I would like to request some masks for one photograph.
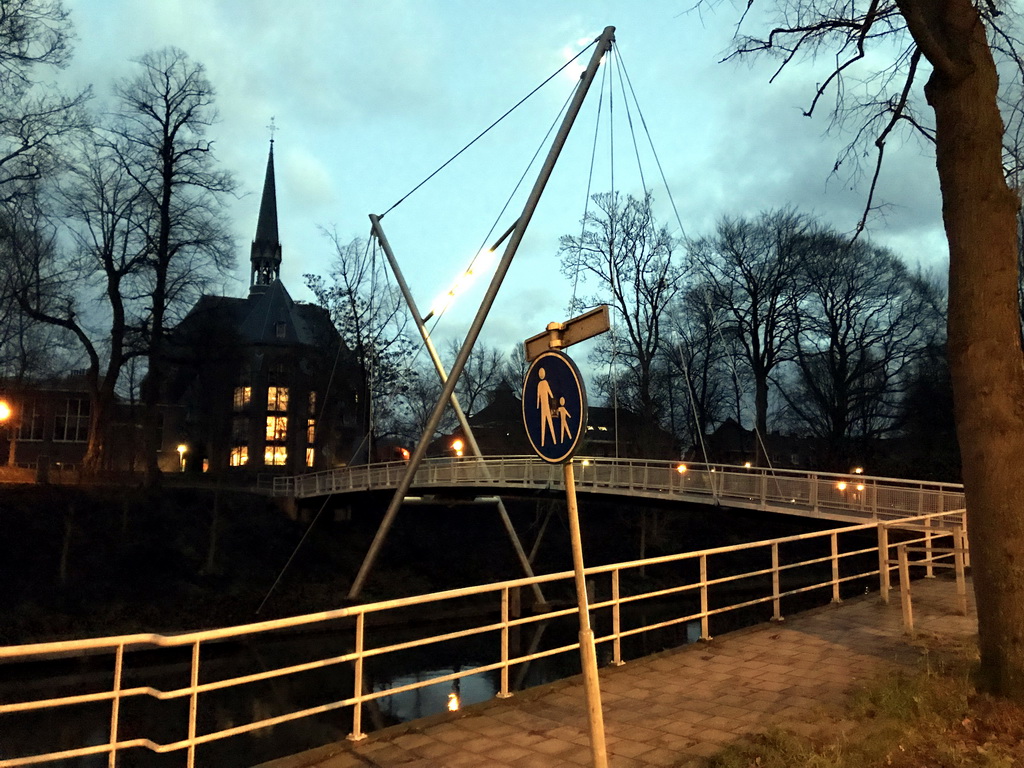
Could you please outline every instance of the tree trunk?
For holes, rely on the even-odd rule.
[[[997,75],[983,25],[971,0],[948,0],[939,12],[930,2],[901,2],[906,16],[918,10],[921,27],[911,27],[920,42],[922,29],[941,40],[941,49],[924,48],[926,56],[940,49],[949,59],[938,62],[925,90],[936,116],[936,155],[943,202],[943,217],[950,248],[948,344],[958,438],[961,450],[971,543],[974,587],[977,600],[983,685],[991,692],[1024,701],[1024,487],[1019,480],[1020,460],[1024,453],[1024,367],[1018,310],[1016,198],[1006,184],[1001,158],[1003,126],[997,106]]]

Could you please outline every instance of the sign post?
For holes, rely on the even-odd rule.
[[[591,628],[572,458],[586,432],[587,404],[583,380],[574,362],[559,349],[608,330],[608,310],[606,306],[564,323],[551,323],[543,334],[532,338],[525,343],[528,359],[533,361],[524,381],[522,397],[523,418],[528,438],[539,457],[550,463],[562,463],[567,505],[579,618],[579,641],[591,746],[593,768],[607,768],[608,762],[594,636]]]

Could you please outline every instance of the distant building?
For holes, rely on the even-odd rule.
[[[282,251],[278,233],[273,147],[271,143],[256,232],[250,251],[250,287],[248,297],[203,296],[173,331],[169,361],[173,371],[167,382],[165,400],[184,409],[178,432],[186,471],[277,472],[292,474],[345,464],[357,430],[355,422],[355,397],[350,354],[324,308],[293,300],[280,279]]]

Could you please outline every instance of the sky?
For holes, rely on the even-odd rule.
[[[175,45],[203,64],[215,90],[220,120],[211,132],[217,158],[239,181],[239,197],[230,203],[239,267],[215,289],[230,295],[246,295],[250,243],[254,235],[273,119],[283,281],[295,300],[311,300],[302,275],[329,273],[334,250],[321,230],[335,230],[343,242],[369,235],[369,213],[383,213],[609,26],[616,26],[617,53],[640,106],[627,112],[617,80],[610,101],[598,75],[482,333],[482,341],[506,350],[566,316],[574,285],[559,269],[558,238],[579,233],[588,190],[641,194],[645,182],[654,194],[660,223],[689,236],[708,234],[721,216],[752,216],[763,210],[791,206],[847,232],[855,226],[864,204],[865,186],[846,175],[830,175],[838,153],[850,136],[828,132],[827,110],[813,120],[802,116],[817,83],[827,75],[828,61],[795,65],[770,84],[773,62],[723,63],[740,13],[730,2],[718,3],[713,12],[688,12],[690,0],[519,0],[502,3],[480,0],[66,0],[78,37],[74,59],[62,78],[74,85],[92,84],[99,102],[109,98],[113,81],[133,74],[131,59],[163,46]],[[493,226],[498,235],[517,218],[539,167],[535,163],[506,213],[502,209],[567,98],[589,51],[437,176],[387,214],[381,223],[423,311],[468,265]],[[947,261],[934,159],[928,148],[911,143],[888,153],[878,192],[888,208],[867,233],[911,264],[940,267]],[[485,290],[488,274],[454,304],[433,330],[440,345],[465,334]],[[667,184],[666,188],[640,122],[641,114]],[[642,143],[634,153],[629,117]]]

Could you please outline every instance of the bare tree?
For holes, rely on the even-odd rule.
[[[504,379],[506,370],[506,361],[501,352],[495,347],[491,347],[482,342],[476,342],[456,385],[456,391],[460,406],[467,415],[471,415],[488,404],[489,397]],[[458,339],[451,339],[446,346],[446,350],[453,360],[462,347],[462,341]]]
[[[701,436],[709,434],[713,426],[725,418],[735,369],[733,359],[737,350],[729,349],[722,329],[728,318],[715,316],[715,311],[708,301],[704,286],[696,284],[687,289],[673,305],[666,325],[670,332],[670,341],[665,346],[662,357],[662,364],[667,393],[662,399],[670,408],[675,434],[688,436],[689,444],[699,444]]]
[[[1012,4],[990,0],[868,0],[840,3],[803,0],[768,4],[778,12],[769,35],[739,40],[738,54],[766,52],[781,57],[782,66],[800,56],[826,51],[829,67],[811,100],[809,115],[823,96],[834,91],[841,110],[860,106],[844,99],[844,79],[858,63],[869,70],[857,77],[877,90],[857,135],[874,141],[877,160],[870,189],[874,190],[888,139],[897,126],[907,126],[934,144],[950,258],[948,348],[972,542],[972,561],[978,608],[982,683],[989,691],[1024,701],[1024,570],[1024,490],[1016,476],[1024,450],[1024,366],[1018,306],[1018,196],[1007,184],[1004,149],[1005,128],[1000,109],[1000,79],[995,56],[1005,65],[1006,81],[1019,89],[1024,68],[1020,40],[1020,21]],[[921,82],[929,111],[919,102]]]
[[[408,373],[414,347],[406,332],[408,318],[399,289],[389,282],[383,263],[362,238],[343,242],[336,230],[322,229],[323,233],[334,248],[335,258],[329,278],[310,274],[305,275],[307,285],[316,298],[317,303],[328,311],[353,359],[357,372],[359,422],[366,437],[363,442],[366,457],[372,455],[372,445],[376,435],[396,431],[396,423],[402,419],[398,403],[410,381]]]
[[[585,216],[581,236],[565,235],[559,240],[563,271],[567,276],[596,284],[596,293],[578,302],[574,310],[606,303],[613,307],[617,326],[615,334],[600,339],[595,361],[607,364],[614,359],[627,373],[622,382],[630,393],[629,406],[639,413],[646,427],[656,425],[661,416],[655,390],[655,362],[665,342],[663,328],[669,308],[684,286],[684,270],[676,254],[676,244],[666,228],[657,226],[652,210],[652,198],[649,193],[640,199],[615,193],[601,193],[593,196],[593,207]]]
[[[16,268],[11,273],[12,292],[22,310],[31,320],[61,329],[74,338],[86,360],[85,379],[90,398],[90,426],[83,468],[90,472],[105,468],[108,438],[107,429],[112,420],[118,381],[125,362],[143,351],[139,338],[141,301],[139,282],[148,252],[143,232],[149,210],[140,200],[140,191],[115,154],[92,134],[76,143],[75,155],[65,177],[45,202],[37,195],[33,209],[26,209],[23,195],[17,218],[32,225],[13,235]]]
[[[690,243],[689,250],[691,260],[706,293],[705,300],[716,317],[725,318],[721,330],[727,338],[739,340],[743,362],[752,375],[754,387],[755,428],[763,440],[768,431],[769,385],[773,371],[785,359],[794,331],[794,308],[799,299],[796,278],[809,236],[815,226],[809,218],[789,210],[767,211],[752,219],[724,218],[718,223],[715,234]]]
[[[908,374],[916,359],[940,338],[940,324],[944,319],[929,300],[929,284],[919,275],[915,275],[891,253],[861,240],[852,243],[836,233],[822,232],[813,237],[797,279],[802,283],[801,300],[794,308],[793,358],[798,375],[795,388],[779,387],[789,406],[811,433],[824,439],[826,469],[845,469],[851,459],[854,441],[880,437],[897,428],[900,405],[909,382]]]
[[[24,192],[24,185],[46,178],[61,166],[63,137],[84,125],[82,106],[89,97],[89,91],[69,95],[63,93],[53,85],[40,83],[40,71],[64,68],[70,58],[73,33],[68,13],[59,0],[0,0],[0,200],[8,200]]]
[[[144,54],[136,63],[140,70],[135,76],[117,83],[115,91],[121,105],[111,147],[118,151],[122,165],[138,187],[149,210],[149,225],[146,230],[149,309],[147,321],[148,372],[140,393],[145,407],[144,436],[147,483],[152,484],[158,481],[159,400],[164,377],[166,333],[176,302],[183,306],[193,299],[211,270],[226,270],[234,264],[222,197],[236,188],[232,175],[217,166],[208,132],[217,119],[213,88],[202,65],[191,60],[184,51],[171,47]]]

